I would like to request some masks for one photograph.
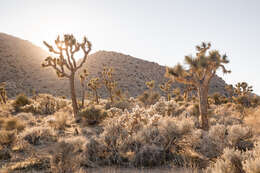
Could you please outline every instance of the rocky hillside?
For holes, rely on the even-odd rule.
[[[159,85],[168,80],[164,77],[166,66],[162,66],[156,63],[147,61],[140,59],[127,55],[120,53],[108,51],[99,51],[89,56],[88,60],[84,67],[84,68],[88,70],[91,76],[101,76],[100,71],[101,72],[104,66],[111,67],[114,69],[115,79],[118,83],[119,87],[130,94],[131,96],[135,96],[140,94],[144,92],[147,88],[144,82],[154,80],[156,81],[156,90],[160,92]],[[215,76],[211,82],[209,93],[219,92],[223,94],[225,93],[225,86],[226,84],[224,80],[217,76]],[[183,88],[184,86],[178,83],[174,83],[172,87],[178,87]]]
[[[48,69],[44,69],[40,66],[42,62],[48,54],[48,53],[39,47],[35,46],[31,42],[14,37],[6,34],[0,33],[0,82],[6,82],[7,86],[6,87],[9,98],[19,93],[23,93],[30,94],[32,89],[36,90],[40,92],[48,92],[54,94],[56,93],[61,94],[62,90],[58,89],[62,81],[58,80],[53,70]]]
[[[0,82],[6,82],[7,86],[7,91],[10,98],[22,92],[30,95],[33,89],[41,93],[50,93],[56,95],[64,95],[69,96],[68,88],[68,84],[66,80],[57,78],[55,72],[50,68],[42,68],[41,63],[48,54],[47,52],[27,41],[2,33],[0,33]],[[102,71],[104,65],[110,67],[114,67],[115,78],[120,88],[129,93],[130,96],[135,96],[140,94],[147,89],[145,85],[145,81],[155,80],[156,82],[157,90],[159,90],[158,85],[162,83],[166,80],[164,77],[165,67],[153,62],[150,62],[119,53],[104,51],[99,51],[89,56],[88,60],[84,67],[87,69],[91,76],[100,76],[100,72]],[[211,93],[216,92],[224,93],[225,82],[220,78],[216,76],[212,81],[210,91]],[[102,96],[106,96],[106,93],[102,87],[100,91]],[[178,86],[181,87],[181,85],[176,83],[174,87]],[[78,89],[79,87],[79,81],[77,81]]]

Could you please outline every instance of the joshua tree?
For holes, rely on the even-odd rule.
[[[5,83],[1,83],[0,86],[0,103],[2,103],[6,104],[7,102],[7,97],[5,87]]]
[[[148,88],[149,88],[149,89],[151,93],[154,88],[155,86],[155,81],[154,80],[150,80],[152,81],[149,81],[145,83]]]
[[[236,94],[240,96],[241,94],[242,96],[249,95],[252,91],[253,93],[253,87],[248,85],[246,82],[241,82],[240,84],[240,82],[236,84],[235,93]]]
[[[94,94],[93,94],[95,98],[97,104],[99,104],[99,98],[98,94],[97,89],[100,88],[100,83],[99,78],[93,78],[89,81],[88,86],[90,88],[91,88]]]
[[[165,91],[165,93],[167,96],[167,100],[170,101],[171,99],[171,88],[172,80],[168,80],[168,81],[164,83],[161,85],[160,84],[160,88],[164,93]]]
[[[215,50],[211,51],[207,51],[210,49],[211,45],[210,43],[205,43],[203,42],[201,46],[196,46],[197,52],[196,57],[189,56],[185,56],[185,61],[189,67],[186,71],[182,65],[178,64],[173,68],[167,68],[166,76],[171,77],[176,81],[182,83],[186,84],[193,85],[197,88],[199,99],[199,108],[202,128],[205,130],[209,130],[208,117],[208,104],[207,100],[208,98],[208,94],[209,84],[211,80],[216,73],[216,72],[220,67],[223,71],[223,73],[228,73],[231,71],[226,70],[224,64],[230,63],[229,62],[226,55],[220,55],[219,51]]]
[[[192,95],[193,90],[196,90],[196,87],[193,85],[185,85],[184,93],[184,97],[185,101],[189,101],[190,95],[191,93]]]
[[[183,101],[183,97],[182,97],[180,88],[175,88],[174,90],[173,88],[172,94],[173,92],[174,99],[176,102],[181,101]]]
[[[114,79],[113,81],[113,70],[112,68],[104,67],[102,74],[103,81],[105,86],[108,91],[111,102],[113,103],[114,101],[113,93],[116,88],[116,84],[117,85],[115,81]]]
[[[56,48],[55,48],[44,41],[43,43],[48,47],[49,51],[55,55],[57,55],[56,57],[50,56],[48,56],[45,60],[42,65],[44,67],[52,67],[56,72],[58,77],[64,77],[69,79],[70,83],[70,88],[72,103],[74,115],[75,117],[78,113],[79,109],[78,107],[76,94],[75,89],[75,74],[77,70],[81,68],[86,61],[89,54],[92,46],[90,41],[85,37],[84,38],[82,43],[78,42],[73,35],[65,34],[63,40],[60,40],[60,36],[59,35],[55,41]],[[81,49],[84,55],[81,61],[82,62],[77,63],[75,57],[74,58],[75,53],[79,52]]]
[[[80,82],[82,89],[82,103],[81,107],[83,108],[84,107],[85,93],[85,83],[86,79],[88,76],[89,75],[86,69],[84,69],[82,74],[80,74]]]

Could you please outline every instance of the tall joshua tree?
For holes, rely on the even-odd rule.
[[[166,73],[166,77],[172,77],[175,81],[186,84],[190,85],[194,85],[197,89],[198,94],[199,98],[199,105],[200,117],[202,129],[207,130],[209,129],[208,118],[208,101],[207,103],[209,84],[218,69],[222,69],[223,73],[230,73],[230,71],[226,70],[224,64],[230,63],[228,62],[226,54],[222,55],[216,50],[209,51],[211,44],[203,42],[201,45],[196,46],[197,52],[195,57],[189,56],[185,56],[185,61],[188,66],[188,69],[184,69],[183,65],[178,64],[172,68],[167,68]]]
[[[61,40],[59,35],[55,41],[56,48],[55,48],[44,41],[43,43],[48,47],[49,51],[49,52],[53,53],[55,57],[51,56],[48,56],[42,64],[43,67],[52,67],[56,72],[58,77],[67,78],[69,79],[70,83],[70,88],[72,103],[74,115],[75,117],[78,113],[79,109],[78,107],[76,94],[75,89],[75,74],[77,70],[81,68],[86,61],[89,54],[91,50],[92,45],[90,41],[85,37],[84,36],[83,42],[79,43],[72,34],[65,34],[63,39]],[[74,57],[75,53],[79,52],[81,49],[84,55],[81,61],[82,62],[77,63]]]

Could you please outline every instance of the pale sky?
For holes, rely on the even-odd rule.
[[[230,60],[228,67],[233,72],[224,76],[219,72],[218,74],[228,83],[235,83],[245,81],[252,85],[255,93],[260,94],[260,57],[258,56],[260,48],[259,39],[260,41],[260,0],[147,0],[37,0],[0,0],[0,32],[10,34],[32,42],[39,46],[43,47],[42,40],[50,41],[54,40],[58,34],[69,33],[75,34],[79,39],[85,34],[93,44],[93,52],[100,50],[115,51],[158,63],[162,65],[173,66],[179,62],[183,62],[184,56],[195,53],[195,46],[203,41],[210,41],[213,48],[227,54]]]

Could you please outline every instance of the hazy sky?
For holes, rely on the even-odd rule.
[[[260,95],[260,59],[259,54],[260,46],[259,42],[260,38],[260,0],[148,0],[36,0],[0,0],[0,32],[7,33],[30,41],[42,47],[42,40],[50,41],[56,38],[57,34],[61,33],[73,33],[79,38],[85,34],[93,44],[93,52],[100,50],[116,51],[136,57],[156,62],[162,65],[172,66],[179,62],[183,62],[184,55],[195,54],[194,46],[198,44],[202,41],[210,41],[213,48],[227,54],[230,60],[228,67],[233,72],[224,76],[219,72],[218,74],[222,77],[229,83],[236,83],[241,81],[245,81],[252,85],[256,93]]]

